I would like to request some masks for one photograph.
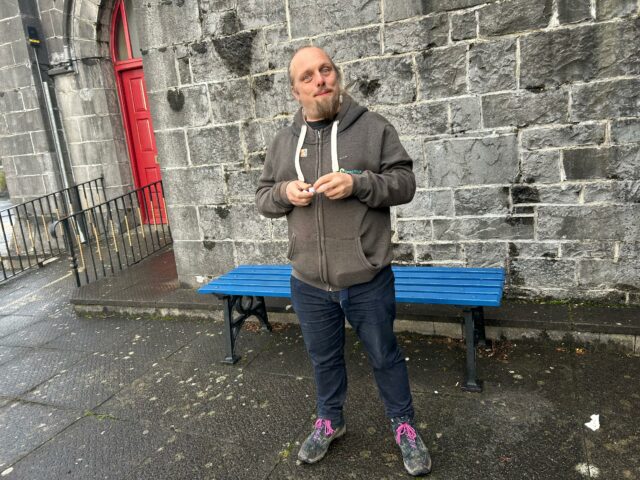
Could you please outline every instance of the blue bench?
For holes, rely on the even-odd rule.
[[[466,391],[482,392],[482,383],[476,377],[476,345],[486,346],[487,342],[485,335],[483,306],[499,307],[501,303],[504,281],[504,270],[500,268],[466,268],[393,266],[397,303],[453,305],[462,308],[464,319],[464,333],[467,351],[465,376],[462,389]],[[271,331],[264,297],[291,298],[290,283],[291,267],[280,265],[242,265],[213,280],[197,291],[203,294],[213,294],[223,300],[225,327],[226,356],[223,361],[232,365],[240,359],[234,350],[237,337],[245,320],[253,315],[259,319],[264,330]]]

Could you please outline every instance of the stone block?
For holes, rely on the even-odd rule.
[[[177,167],[185,167],[189,165],[186,136],[184,130],[174,130],[170,131],[163,131],[155,132],[156,145],[158,152],[158,162],[162,169]]]
[[[519,172],[517,148],[517,140],[515,134],[495,137],[487,137],[479,139],[457,139],[429,142],[425,142],[425,156],[428,167],[428,179],[431,187],[441,187],[509,183],[515,180]]]
[[[387,22],[431,13],[449,11],[467,8],[488,3],[491,3],[496,0],[408,0],[399,2],[388,0],[384,0],[385,20]]]
[[[48,131],[43,130],[39,131],[30,132],[35,153],[43,153],[53,151],[53,139]]]
[[[255,120],[249,120],[251,121],[246,121],[241,124],[241,136],[248,152],[260,152],[266,148],[265,140],[264,140],[261,127],[262,122]]]
[[[509,187],[460,188],[454,190],[454,204],[456,216],[470,215],[501,214],[506,215],[509,210]]]
[[[446,102],[437,102],[435,103],[423,103],[419,104],[377,108],[375,110],[389,120],[395,127],[401,136],[432,135],[446,133],[448,129],[448,110]]]
[[[384,53],[402,53],[428,49],[447,45],[449,33],[449,22],[447,13],[428,17],[424,17],[413,20],[389,24],[385,26],[384,33]]]
[[[638,239],[640,232],[640,223],[636,221],[640,206],[636,205],[587,205],[583,206],[538,206],[538,220],[537,229],[538,239],[543,240],[561,239],[566,240],[613,240],[624,241],[628,239]]]
[[[469,46],[469,78],[470,90],[475,93],[484,93],[503,90],[515,90],[516,86],[516,39],[507,39],[473,44]]]
[[[414,245],[410,243],[392,243],[393,259],[393,263],[404,263],[415,264],[415,258]]]
[[[544,185],[531,188],[536,190],[539,201],[539,203],[546,204],[578,204],[580,195],[583,188],[582,184],[560,184],[562,185],[546,186]]]
[[[175,128],[192,127],[206,125],[210,119],[210,111],[206,85],[197,85],[197,86],[177,88],[149,94],[149,98],[155,130],[159,130]]]
[[[467,94],[467,45],[457,45],[449,48],[427,51],[415,57],[421,86],[420,91],[421,98],[433,99]]]
[[[567,91],[563,89],[556,89],[538,93],[522,92],[514,94],[506,93],[482,96],[482,103],[484,126],[488,128],[507,126],[523,127],[534,124],[559,123],[566,123],[568,119],[568,111],[569,99]]]
[[[611,18],[632,15],[638,11],[638,6],[636,0],[599,0],[596,4],[596,18],[598,21]]]
[[[38,109],[34,110],[30,110],[19,112],[14,112],[5,114],[8,130],[10,134],[18,134],[27,131],[35,131],[44,129],[45,123],[44,125],[43,113]]]
[[[15,177],[14,181],[17,185],[17,190],[22,196],[31,198],[44,195],[47,193],[42,175],[31,175],[29,176],[21,176]],[[9,189],[11,194],[11,184],[9,184]]]
[[[546,28],[549,24],[552,16],[552,0],[511,0],[489,5],[484,8],[479,10],[479,28],[481,36],[503,35],[536,29]]]
[[[420,190],[416,192],[412,201],[407,204],[398,206],[396,210],[398,218],[432,217],[453,216],[453,206],[452,191],[448,189],[446,190],[434,190],[426,191]]]
[[[7,156],[31,154],[34,153],[33,145],[29,133],[24,133],[16,135],[0,137],[0,152],[2,156]]]
[[[191,162],[194,165],[207,165],[238,162],[243,160],[243,154],[240,141],[239,125],[228,125],[225,126],[187,130],[187,136]]]
[[[312,36],[325,33],[328,31],[341,30],[380,22],[380,2],[371,2],[367,0],[323,0],[319,1],[299,0],[290,0],[288,4],[289,8],[289,18],[292,38]]]
[[[251,117],[253,116],[253,109],[250,85],[248,79],[240,79],[227,82],[212,84],[209,85],[209,89],[212,112],[212,121],[215,123],[227,123]]]
[[[608,148],[586,148],[567,150],[563,152],[563,162],[566,178],[570,180],[605,178],[621,180],[633,180],[639,178],[640,172],[640,145],[634,144],[614,146]]]
[[[506,242],[489,242],[475,243],[464,243],[464,253],[466,266],[471,267],[477,267],[506,268],[508,254]]]
[[[20,91],[14,90],[0,91],[0,111],[4,114],[12,112],[21,111],[25,110],[25,108]]]
[[[153,48],[162,47],[178,43],[186,43],[200,38],[202,34],[199,13],[198,2],[147,2],[139,5],[137,9],[138,19],[138,30],[141,49],[148,50]]]
[[[450,101],[451,119],[451,130],[453,134],[476,130],[481,128],[482,117],[481,112],[481,105],[479,97],[473,96],[475,97],[466,97],[453,99]]]
[[[194,82],[216,82],[233,79],[264,71],[267,67],[266,55],[264,47],[264,35],[262,31],[251,30],[241,32],[234,35],[204,40],[191,45],[190,62]]]
[[[584,82],[594,79],[640,74],[640,60],[635,47],[640,41],[640,19],[633,21],[626,21],[618,23],[594,24],[568,29],[559,29],[554,31],[533,33],[522,38],[521,47],[520,84],[522,88],[537,88],[555,86],[575,81]]]
[[[196,167],[185,169],[172,169],[163,171],[163,182],[167,203],[174,206],[185,205],[199,205],[221,204],[225,202],[224,179],[222,168],[218,166],[206,166],[204,167]]]
[[[159,49],[150,49],[142,56],[147,92],[154,92],[168,89],[169,88],[179,86],[178,75],[176,68],[176,53],[174,47],[162,47]]]
[[[640,102],[640,79],[625,79],[572,86],[572,106],[571,121],[579,121],[605,119],[612,118],[637,116]]]
[[[313,44],[324,49],[336,63],[361,59],[373,56],[379,56],[381,53],[381,36],[380,27],[374,27],[339,33],[334,33],[325,36],[314,38]],[[291,58],[290,54],[287,59],[287,65]]]
[[[463,261],[463,249],[462,245],[453,243],[427,243],[425,244],[415,244],[417,263],[422,263],[434,261],[440,262],[445,261]]]
[[[280,0],[244,0],[236,3],[238,23],[244,30],[257,28],[280,23],[286,22],[286,18],[285,3]]]
[[[242,26],[236,10],[228,10],[207,12],[201,9],[202,21],[202,27],[204,35],[217,36],[225,36],[234,34],[242,30]]]
[[[172,235],[174,241],[189,240],[194,241],[201,240],[201,237],[199,229],[197,207],[193,206],[175,206],[167,205],[167,212]]]
[[[534,235],[534,219],[531,217],[516,217],[508,216],[506,217],[489,217],[469,218],[471,217],[448,219],[433,219],[433,225],[434,239],[441,241],[487,240],[507,240],[528,239],[532,240]]]
[[[406,57],[369,60],[350,64],[344,68],[345,78],[345,83],[351,86],[350,91],[355,100],[365,105],[378,104],[396,104],[413,102],[416,97],[416,87],[411,58]]]
[[[459,14],[453,14],[450,16],[451,24],[451,39],[454,41],[472,39],[477,37],[477,25],[476,11],[466,11]]]
[[[113,140],[104,140],[106,141],[85,142],[78,144],[71,144],[71,160],[73,165],[90,165],[113,164],[129,160],[128,156],[124,155],[124,158],[118,158],[118,150]]]
[[[289,262],[286,256],[288,246],[288,242],[272,241],[274,242],[236,242],[235,245],[238,264],[285,264]]]
[[[95,115],[93,116],[81,117],[77,119],[77,124],[79,127],[82,141],[102,140],[106,140],[114,138],[114,132],[111,121],[112,120],[111,116],[101,116]]]
[[[218,205],[220,206],[203,206],[199,207],[200,220],[200,230],[202,237],[206,240],[218,241],[223,240],[254,240],[258,241],[269,240],[271,237],[270,221],[259,214],[254,204]]]
[[[527,258],[557,258],[559,255],[559,244],[555,242],[508,242],[508,252],[510,257],[514,258],[518,257]]]
[[[0,21],[0,44],[7,44],[16,41],[23,41],[25,38],[25,32],[22,23],[21,17],[17,16],[11,18],[4,17],[4,19]],[[7,2],[3,2],[4,5]]]
[[[560,178],[561,152],[558,150],[554,151],[545,151],[522,152],[521,168],[522,176],[522,180],[527,183],[555,183],[560,182]]]
[[[426,169],[426,164],[424,160],[422,140],[414,139],[401,139],[401,143],[413,161],[413,170],[416,180],[417,188],[424,188],[427,186]]]
[[[275,240],[288,240],[288,227],[286,218],[279,218],[277,219],[272,219],[270,220],[272,227],[272,238]]]
[[[576,273],[576,262],[572,260],[546,259],[516,258],[509,261],[509,277],[512,284],[520,286],[529,287],[560,288],[568,288],[577,284]]]
[[[591,0],[558,0],[558,19],[561,24],[576,23],[591,20]]]
[[[51,159],[50,154],[39,154],[35,155],[26,155],[14,158],[17,176],[32,175],[39,175],[48,169],[45,168],[45,162],[50,165]]]
[[[522,132],[521,142],[523,147],[530,150],[546,148],[555,148],[594,144],[596,145],[604,143],[605,139],[605,124],[601,123],[597,124],[576,124],[557,127],[537,128],[527,129]]]
[[[22,101],[24,105],[25,110],[37,109],[41,108],[38,91],[36,89],[34,85],[30,87],[20,89],[20,94],[22,97]]]
[[[309,45],[311,41],[305,38],[292,41],[287,41],[272,43],[266,45],[266,50],[267,70],[288,70],[289,63],[295,52],[298,48]]]
[[[216,276],[225,273],[235,267],[233,242],[197,241],[174,241],[173,246],[175,256],[178,275],[181,281],[190,282],[184,277],[205,276],[209,275]]]
[[[586,258],[613,259],[614,255],[615,245],[615,241],[604,241],[580,240],[578,241],[574,241],[564,242],[560,244],[561,248],[562,257],[573,258]]]
[[[640,287],[640,269],[637,262],[624,259],[615,262],[611,260],[587,259],[579,260],[578,274],[579,278],[579,284],[583,286],[605,288],[613,288],[625,291],[637,291]]]
[[[260,167],[260,169],[227,171],[225,175],[225,180],[227,183],[228,198],[230,202],[236,202],[240,201],[245,202],[255,202],[255,193],[262,170]]]
[[[622,119],[620,120],[612,120],[610,132],[611,139],[611,143],[616,144],[623,144],[627,143],[640,142],[640,119]]]
[[[432,236],[431,220],[398,220],[397,225],[397,237],[400,242],[406,242],[410,241],[415,242],[423,242],[431,240]]]
[[[640,180],[630,180],[628,181],[616,181],[604,183],[585,184],[583,188],[584,194],[584,203],[640,203]]]
[[[0,68],[12,66],[16,64],[16,61],[14,60],[13,53],[11,46],[11,44],[0,45]]]
[[[293,114],[298,110],[299,106],[292,94],[288,74],[283,72],[281,73],[262,75],[253,77],[252,89],[255,102],[256,116],[266,118],[286,114]]]

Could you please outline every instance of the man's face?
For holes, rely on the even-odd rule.
[[[302,106],[307,120],[312,121],[333,118],[339,109],[340,86],[337,73],[329,57],[320,48],[306,48],[296,53],[291,62],[292,90],[294,96]]]

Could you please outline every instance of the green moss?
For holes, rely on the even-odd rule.
[[[5,192],[7,188],[6,179],[4,171],[0,170],[0,194],[4,193]]]

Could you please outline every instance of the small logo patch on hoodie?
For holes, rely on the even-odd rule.
[[[361,174],[362,172],[362,170],[355,169],[351,170],[341,168],[340,167],[339,172],[343,173],[354,174]]]
[[[307,156],[307,150],[308,149],[304,148],[300,150],[300,158],[306,158]]]

